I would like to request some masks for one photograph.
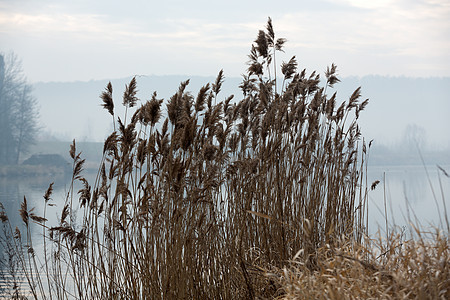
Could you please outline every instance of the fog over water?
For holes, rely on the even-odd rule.
[[[450,178],[446,177],[443,172],[434,165],[426,166],[370,166],[368,175],[369,183],[379,179],[381,181],[375,190],[369,192],[369,231],[373,233],[380,229],[380,231],[385,231],[385,217],[387,213],[388,226],[391,227],[395,226],[404,230],[411,230],[410,222],[415,225],[421,224],[425,227],[446,228],[445,214],[450,215],[449,205],[446,199],[450,193]],[[450,165],[443,166],[446,171],[450,170]]]
[[[368,202],[369,206],[369,231],[373,233],[385,231],[385,208],[384,204],[386,199],[387,216],[389,228],[395,227],[409,229],[409,221],[415,224],[419,223],[425,227],[434,226],[442,228],[446,226],[445,219],[444,199],[450,195],[450,178],[446,177],[435,165],[421,166],[381,166],[369,166],[367,179],[369,185],[376,180],[381,180],[375,190],[369,190]],[[35,207],[34,212],[38,215],[43,215],[44,203],[43,195],[51,182],[55,182],[51,202],[57,205],[48,208],[46,216],[49,220],[47,225],[56,226],[68,192],[70,187],[70,177],[52,177],[36,178],[0,178],[0,201],[5,207],[13,226],[21,226],[22,222],[18,213],[23,197],[26,196],[29,208]],[[96,173],[84,173],[89,182],[93,184]],[[74,190],[74,202],[78,199],[77,191],[81,188],[81,184],[76,182]],[[450,216],[450,206],[446,201],[446,213]],[[444,165],[443,168],[449,173],[450,165]],[[40,229],[38,226],[34,226],[37,235]]]

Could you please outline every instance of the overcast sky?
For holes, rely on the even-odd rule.
[[[342,76],[375,74],[380,75],[421,77],[436,76],[450,76],[450,0],[378,0],[360,1],[354,0],[234,1],[164,1],[134,0],[121,1],[89,0],[0,0],[0,52],[7,53],[13,51],[22,61],[23,68],[30,82],[47,81],[66,81],[119,78],[139,74],[166,75],[170,74],[215,76],[222,67],[228,77],[240,76],[246,68],[247,55],[258,30],[264,28],[268,16],[272,17],[276,35],[287,38],[286,53],[281,59],[287,60],[293,55],[297,56],[300,67],[323,72],[330,63],[336,63]]]

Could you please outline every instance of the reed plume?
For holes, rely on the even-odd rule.
[[[188,89],[189,80],[184,81],[166,103],[166,110],[162,111],[163,99],[158,99],[156,92],[134,112],[128,124],[126,114],[138,101],[136,76],[125,87],[122,104],[126,107],[125,117],[113,121],[119,125],[104,142],[103,155],[95,181],[92,186],[83,175],[84,162],[73,141],[69,151],[73,162],[72,183],[56,226],[47,229],[45,216],[30,215],[25,197],[19,213],[28,227],[30,218],[44,227],[44,239],[52,244],[46,283],[55,298],[106,299],[193,299],[320,298],[323,292],[329,298],[344,297],[347,291],[356,297],[378,297],[403,295],[413,275],[402,281],[391,273],[390,269],[409,262],[400,259],[381,261],[376,258],[368,240],[367,215],[368,187],[365,175],[366,157],[372,142],[366,145],[357,122],[368,101],[360,102],[363,89],[357,88],[347,101],[341,101],[337,92],[327,94],[339,81],[334,63],[326,70],[323,84],[318,73],[299,69],[295,55],[281,65],[282,87],[277,91],[276,54],[283,51],[286,39],[276,37],[270,17],[264,30],[259,31],[250,51],[247,74],[242,77],[241,96],[219,97],[225,77],[222,69],[213,83],[206,83],[194,97]],[[439,235],[431,257],[434,266],[448,258],[448,241]],[[446,279],[440,274],[427,282],[433,283],[426,293],[417,288],[414,295],[444,295],[449,290],[437,281]],[[112,86],[110,82],[101,94],[102,105],[113,116]],[[52,190],[51,184],[44,196],[47,206]],[[411,249],[404,249],[411,258],[419,256]],[[424,279],[428,271],[415,270]],[[74,181],[82,188],[74,192]],[[8,221],[0,212],[0,220]],[[375,189],[378,183],[374,182],[370,188]],[[448,272],[446,265],[440,271]]]

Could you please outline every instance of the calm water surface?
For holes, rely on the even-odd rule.
[[[416,218],[423,225],[431,224],[437,226],[441,225],[439,215],[445,226],[443,197],[450,200],[450,178],[446,177],[436,166],[412,166],[369,166],[368,173],[368,181],[369,185],[376,180],[381,180],[375,190],[369,192],[369,223],[371,233],[375,231],[378,223],[384,230],[385,224],[385,211],[384,202],[386,198],[389,224],[402,226],[409,223],[406,220],[409,206],[410,217]],[[54,191],[50,203],[54,203],[55,207],[48,207],[46,216],[50,225],[56,224],[60,211],[64,205],[64,201],[70,186],[70,177],[61,177],[57,178],[47,177],[34,177],[22,179],[14,179],[0,178],[0,202],[4,205],[10,219],[15,227],[22,223],[18,214],[23,197],[26,196],[29,208],[36,207],[34,212],[38,215],[43,215],[44,205],[43,196],[50,183],[54,181]],[[96,174],[88,174],[88,180],[92,184]],[[442,166],[449,174],[450,166]],[[449,215],[450,202],[447,206],[447,213]],[[80,186],[76,186],[74,194],[76,194]]]
[[[369,184],[376,180],[381,180],[375,190],[369,192],[369,227],[371,233],[376,232],[378,228],[385,231],[385,199],[386,201],[386,209],[388,222],[388,226],[408,227],[409,220],[416,224],[418,223],[423,226],[446,227],[445,218],[445,214],[450,217],[449,203],[450,195],[450,178],[446,177],[442,171],[435,165],[428,166],[370,166],[368,173]],[[450,166],[440,166],[449,174],[450,174]],[[446,210],[443,207],[445,202]]]
[[[19,211],[25,195],[27,200],[28,210],[34,208],[33,213],[39,216],[44,216],[45,201],[43,197],[51,182],[54,182],[52,198],[48,203],[56,206],[47,206],[47,211],[45,217],[48,219],[47,226],[56,226],[68,192],[70,188],[71,176],[64,177],[60,175],[59,177],[51,176],[28,177],[24,178],[0,178],[0,201],[3,205],[7,214],[13,230],[16,226],[21,230],[22,238],[22,244],[26,245],[26,232],[25,227],[19,215]],[[8,269],[8,256],[5,250],[5,234],[0,223],[0,299],[10,299],[12,282],[10,273]],[[33,248],[37,254],[36,256],[43,264],[43,248],[42,227],[31,223],[31,234],[33,238]],[[17,282],[21,288],[19,289],[30,299],[34,297],[28,293],[29,289],[25,277],[21,276],[22,274],[20,269],[15,272],[17,276]],[[74,190],[75,195],[81,186],[77,185]],[[94,177],[94,174],[89,177]]]

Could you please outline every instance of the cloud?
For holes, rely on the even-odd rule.
[[[109,24],[102,21],[102,17],[98,15],[87,14],[83,15],[71,14],[47,13],[36,14],[22,13],[14,13],[2,12],[0,15],[0,25],[2,29],[1,32],[14,32],[18,34],[26,34],[39,35],[56,34],[60,33],[65,34],[78,34],[81,36],[84,34],[95,35],[116,29],[114,28],[114,24]]]
[[[30,66],[27,70],[32,80],[38,76],[51,76],[58,73],[58,80],[74,80],[78,77],[85,78],[106,78],[106,76],[127,76],[132,72],[155,72],[159,74],[180,74],[205,75],[216,74],[220,67],[216,65],[230,64],[241,65],[246,58],[247,50],[259,24],[237,22],[230,24],[215,22],[206,23],[199,20],[186,17],[182,18],[161,18],[156,20],[136,19],[131,22],[127,19],[113,20],[109,16],[98,14],[47,12],[36,13],[18,12],[0,12],[0,39],[5,44],[15,44],[29,45],[24,51]],[[239,75],[242,71],[237,71],[233,75]],[[37,67],[40,62],[45,68]],[[36,71],[37,76],[33,74],[33,66]]]
[[[62,39],[75,39],[81,42],[86,41],[98,43],[106,42],[118,45],[143,45],[147,44],[173,46],[187,46],[201,48],[218,48],[236,45],[241,45],[248,32],[255,31],[257,24],[238,23],[234,24],[214,23],[205,23],[198,20],[186,18],[176,19],[167,18],[149,24],[144,21],[140,22],[111,22],[105,15],[87,14],[64,14],[58,13],[36,14],[0,12],[0,32],[7,33],[12,33],[16,35],[41,36],[45,38],[52,37],[58,37]]]
[[[378,74],[408,74],[449,75],[450,47],[450,5],[443,1],[402,0],[362,1],[351,0],[293,1],[284,1],[275,7],[269,6],[270,1],[263,0],[256,8],[246,2],[232,1],[230,5],[214,4],[204,1],[194,1],[190,6],[182,5],[175,1],[167,1],[156,6],[144,1],[132,1],[128,6],[114,2],[66,1],[43,0],[41,7],[30,1],[18,0],[17,4],[0,3],[0,43],[18,49],[20,55],[25,55],[32,45],[34,61],[39,51],[41,56],[71,56],[81,58],[82,54],[99,63],[98,68],[105,68],[100,63],[105,55],[121,60],[146,61],[155,58],[152,68],[158,71],[172,69],[171,73],[177,72],[177,68],[168,65],[175,62],[191,66],[199,59],[197,72],[204,72],[207,65],[219,61],[234,66],[244,63],[251,44],[259,29],[264,29],[268,14],[272,16],[276,35],[288,38],[287,51],[303,60],[326,63],[340,61],[350,65],[342,66],[352,74],[362,75],[371,72]],[[158,69],[158,60],[168,62]],[[367,62],[376,59],[376,63]],[[241,71],[233,70],[238,75]]]
[[[323,11],[312,14],[305,12],[292,12],[283,16],[277,23],[278,27],[289,37],[295,37],[293,44],[296,49],[313,49],[318,53],[326,52],[330,56],[340,57],[344,54],[357,60],[366,56],[366,60],[377,58],[386,61],[386,66],[375,66],[372,72],[380,74],[412,74],[416,75],[431,74],[439,75],[448,74],[450,55],[450,41],[448,37],[450,33],[450,5],[440,1],[417,1],[411,4],[404,1],[332,1],[337,3],[346,4],[358,8],[359,10],[348,10],[337,13],[333,11]],[[393,60],[403,63],[401,67],[397,65],[395,69],[387,64]],[[425,63],[429,64],[427,68],[420,69]],[[411,63],[411,68],[407,65]]]

